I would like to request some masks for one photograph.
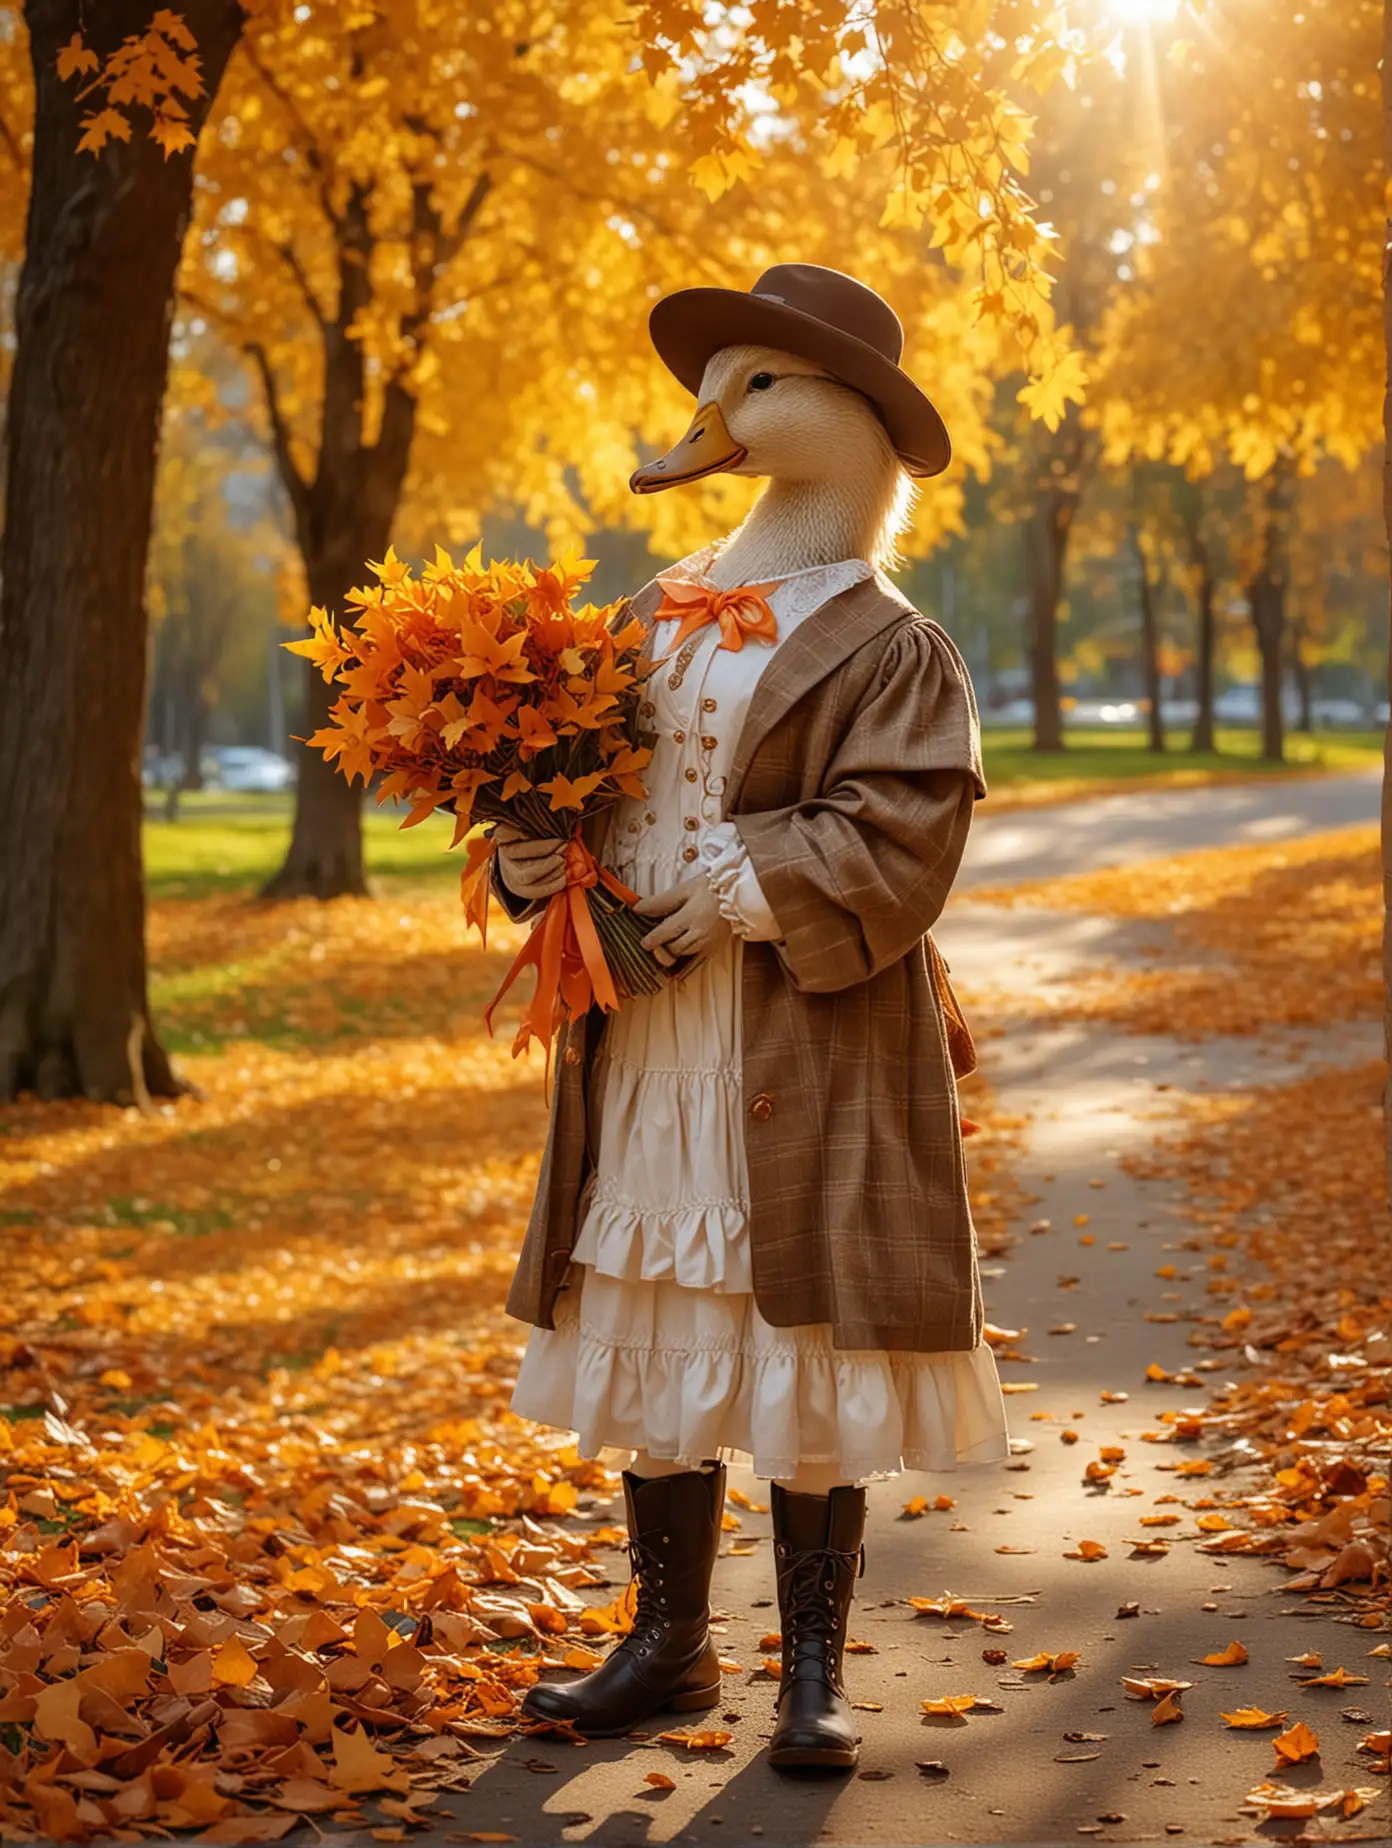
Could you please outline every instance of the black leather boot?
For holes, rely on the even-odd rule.
[[[782,1669],[769,1762],[777,1769],[853,1769],[858,1759],[858,1733],[843,1683],[843,1656],[856,1578],[863,1569],[863,1540],[866,1506],[865,1490],[850,1486],[834,1488],[827,1497],[789,1493],[774,1482],[771,1496],[782,1641]]]
[[[565,1722],[587,1737],[620,1736],[661,1710],[684,1712],[711,1709],[721,1700],[721,1673],[717,1651],[709,1635],[709,1589],[720,1538],[725,1489],[725,1468],[643,1479],[626,1472],[623,1477],[633,1577],[638,1590],[633,1628],[599,1669],[565,1685],[537,1684],[526,1694],[522,1710],[526,1718]]]

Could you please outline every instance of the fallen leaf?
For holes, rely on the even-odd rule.
[[[921,1710],[926,1714],[936,1716],[963,1715],[980,1706],[988,1706],[993,1703],[981,1701],[976,1695],[952,1695],[921,1700]]]
[[[1209,1654],[1199,1660],[1203,1666],[1234,1666],[1246,1664],[1249,1660],[1249,1651],[1240,1641],[1234,1640],[1221,1651]]]
[[[1153,1725],[1157,1726],[1182,1720],[1184,1716],[1179,1705],[1179,1692],[1175,1690],[1164,1695],[1154,1706],[1151,1717]]]
[[[665,1773],[658,1771],[650,1771],[645,1776],[645,1783],[657,1789],[668,1791],[676,1788],[675,1780]]]
[[[1286,1712],[1269,1713],[1258,1707],[1245,1707],[1219,1715],[1231,1729],[1255,1730],[1281,1726],[1288,1717]]]
[[[1097,1562],[1108,1557],[1107,1547],[1102,1543],[1089,1539],[1079,1541],[1077,1548],[1064,1552],[1063,1557],[1082,1560],[1089,1563]]]
[[[1317,1735],[1302,1721],[1297,1721],[1289,1730],[1277,1736],[1272,1742],[1279,1760],[1285,1763],[1295,1764],[1318,1755],[1320,1749]]]
[[[1045,1652],[1041,1652],[1032,1657],[1015,1661],[1012,1665],[1015,1669],[1027,1672],[1037,1672],[1046,1671],[1051,1674],[1060,1673],[1075,1667],[1081,1658],[1078,1652],[1066,1651],[1052,1654]]]
[[[1194,1687],[1192,1681],[1158,1677],[1122,1677],[1121,1684],[1130,1698],[1141,1699],[1157,1699],[1171,1693],[1181,1693]]]

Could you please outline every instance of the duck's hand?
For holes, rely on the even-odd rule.
[[[497,848],[497,862],[504,885],[519,901],[532,902],[547,898],[564,889],[568,878],[564,855],[566,842],[559,837],[537,838],[526,836],[510,823],[499,823],[490,835]]]
[[[639,916],[661,920],[641,943],[664,968],[688,958],[709,957],[728,943],[733,932],[704,873],[682,881],[660,893],[639,901],[633,908]]]

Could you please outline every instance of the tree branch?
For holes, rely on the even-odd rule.
[[[261,379],[277,465],[291,503],[302,553],[308,558],[312,507],[310,487],[296,465],[292,454],[290,432],[281,407],[274,372],[264,347],[258,342],[247,342],[243,349],[255,364]]]
[[[280,258],[292,276],[312,318],[322,332],[328,327],[328,317],[314,290],[304,267],[290,243],[279,243],[253,227],[248,227],[254,235]]]

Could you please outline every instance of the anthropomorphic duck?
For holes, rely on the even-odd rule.
[[[884,576],[911,503],[911,480],[947,466],[948,438],[934,406],[899,366],[903,332],[888,303],[851,278],[809,265],[779,265],[743,291],[688,289],[657,304],[650,326],[659,355],[699,401],[690,429],[669,453],[634,472],[637,493],[677,488],[719,471],[762,476],[769,486],[737,531],[644,586],[631,607],[652,629],[644,717],[655,741],[646,794],[612,809],[602,857],[640,896],[660,960],[694,959],[660,992],[565,1029],[546,1155],[508,1309],[533,1327],[512,1403],[521,1414],[574,1433],[583,1455],[628,1451],[623,1487],[638,1596],[633,1630],[593,1674],[531,1689],[524,1710],[591,1735],[625,1732],[660,1711],[700,1712],[722,1699],[708,1595],[721,1532],[726,1456],[745,1456],[770,1489],[783,1658],[770,1760],[779,1770],[850,1770],[859,1749],[842,1667],[854,1584],[863,1561],[867,1479],[1006,1457],[1004,1406],[983,1325],[955,1085],[972,1060],[931,930],[951,888],[982,782],[976,708],[964,663],[944,630],[909,606]],[[560,845],[499,838],[498,893],[518,916],[564,884]]]

